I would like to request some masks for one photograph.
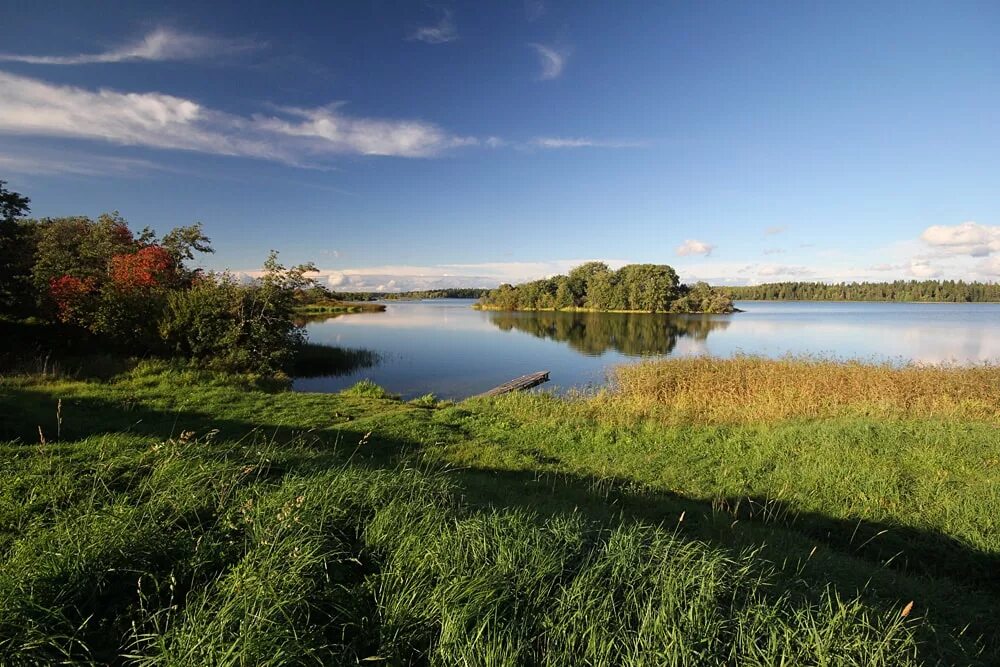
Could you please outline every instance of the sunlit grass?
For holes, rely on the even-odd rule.
[[[967,419],[1000,422],[1000,366],[984,364],[974,366],[897,364],[831,360],[818,358],[791,358],[776,360],[746,356],[727,359],[700,357],[648,361],[616,368],[613,374],[614,390],[604,397],[629,413],[655,413],[665,418],[694,423],[765,423],[796,418],[823,418],[845,414],[857,414],[878,417]]]

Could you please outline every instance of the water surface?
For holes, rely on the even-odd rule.
[[[549,388],[585,387],[604,383],[609,366],[654,356],[757,354],[772,357],[801,354],[898,361],[973,363],[987,361],[1000,362],[1000,304],[825,303],[821,302],[737,302],[745,312],[728,315],[672,315],[587,313],[510,313],[473,310],[471,299],[388,302],[386,312],[353,314],[311,322],[307,327],[311,342],[372,351],[377,354],[377,363],[334,376],[296,379],[296,390],[335,392],[366,378],[409,399],[429,392],[444,398],[461,398],[478,393],[523,374],[545,369],[551,372]]]

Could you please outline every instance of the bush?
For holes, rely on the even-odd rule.
[[[368,398],[383,399],[393,399],[395,397],[370,379],[364,379],[342,392],[344,394]]]
[[[181,356],[205,362],[209,365],[229,370],[273,373],[287,369],[296,350],[305,340],[304,330],[292,321],[295,305],[294,292],[312,282],[304,275],[313,267],[305,266],[286,268],[277,263],[276,253],[272,253],[265,264],[265,275],[249,284],[239,284],[232,275],[224,274],[200,278],[189,290],[174,291],[169,294],[159,328],[160,335],[171,351]]]

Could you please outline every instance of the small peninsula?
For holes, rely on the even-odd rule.
[[[736,312],[729,294],[702,282],[689,286],[681,283],[675,270],[668,265],[654,264],[629,264],[613,272],[604,262],[588,262],[574,268],[566,275],[560,275],[515,286],[504,284],[481,297],[474,307],[483,310],[520,311],[576,311],[670,313],[729,313]]]

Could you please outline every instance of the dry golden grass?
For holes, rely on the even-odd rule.
[[[937,365],[893,365],[885,363],[851,362],[814,358],[789,358],[776,360],[745,356],[726,359],[703,357],[650,361],[618,367],[613,372],[614,390],[597,401],[609,401],[617,410],[655,414],[671,421],[725,423],[760,423],[800,418],[822,418],[845,414],[896,417],[964,419],[1000,423],[1000,366],[987,364],[971,366]]]

